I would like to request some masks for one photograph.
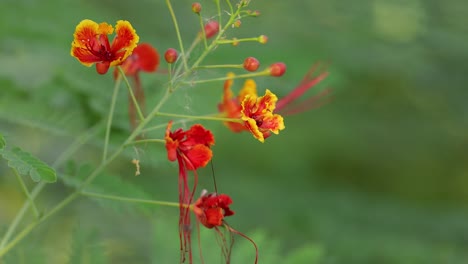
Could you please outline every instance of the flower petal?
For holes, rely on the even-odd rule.
[[[201,167],[202,167],[206,166],[211,159],[213,154],[212,153],[211,149],[205,145],[199,144],[197,145],[196,145],[192,148],[184,153],[186,157],[189,162],[186,162],[186,166],[188,170],[195,170]]]
[[[208,146],[214,145],[215,142],[214,137],[210,130],[205,129],[202,125],[198,124],[194,124],[190,129],[186,131],[186,135],[187,139],[184,143],[184,145],[191,145],[202,144]]]
[[[171,161],[175,161],[177,158],[177,150],[179,145],[179,141],[178,140],[174,140],[171,131],[173,121],[169,121],[166,129],[165,138],[166,143],[165,145],[167,152],[168,160]]]
[[[137,60],[139,65],[139,69],[146,72],[155,72],[157,69],[159,65],[160,57],[157,51],[154,47],[147,43],[141,43],[134,49],[133,54],[133,55],[137,56]]]
[[[255,81],[251,79],[247,79],[245,82],[243,87],[239,93],[238,98],[239,102],[242,102],[246,95],[251,95],[249,96],[257,98],[257,92],[256,85]]]
[[[135,30],[129,22],[124,20],[118,20],[116,26],[116,36],[112,43],[111,50],[116,56],[116,60],[111,62],[111,67],[119,64],[123,61],[130,55],[131,55],[137,44],[139,40],[139,36],[137,35]]]
[[[97,37],[100,33],[100,25],[93,21],[88,19],[84,19],[76,27],[74,34],[74,39],[72,43],[71,56],[75,57],[84,65],[90,67],[93,63],[101,61],[101,58],[96,54],[92,52],[93,47],[99,43]],[[104,22],[100,24],[105,24]],[[113,28],[109,25],[111,29]]]
[[[241,117],[245,122],[245,125],[250,131],[256,139],[263,143],[265,139],[269,137],[271,132],[278,134],[280,130],[285,129],[283,117],[277,114],[273,114],[277,100],[278,100],[277,96],[267,89],[264,96],[257,98],[251,95],[246,95],[241,105],[242,106]]]

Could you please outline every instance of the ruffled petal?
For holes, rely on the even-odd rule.
[[[112,43],[111,52],[116,55],[115,60],[111,62],[111,66],[117,65],[124,61],[127,57],[131,55],[137,44],[139,40],[139,36],[137,35],[135,30],[129,22],[124,20],[118,20],[116,26],[116,36]]]
[[[186,136],[187,140],[184,143],[184,145],[191,145],[202,144],[208,146],[214,145],[215,142],[214,137],[210,130],[205,129],[202,125],[198,124],[194,124],[190,129],[186,131]]]
[[[183,152],[185,156],[189,162],[186,162],[186,166],[188,170],[195,170],[202,167],[206,166],[211,159],[213,154],[210,148],[204,145],[200,144],[196,145],[187,151]]]
[[[93,52],[93,47],[98,45],[98,41],[97,37],[100,33],[100,25],[93,21],[88,19],[84,19],[76,27],[74,34],[74,39],[72,43],[71,52],[71,56],[76,58],[84,65],[90,67],[93,63],[101,61],[101,58],[97,54]]]

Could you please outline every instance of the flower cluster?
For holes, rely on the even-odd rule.
[[[115,26],[115,37],[111,43],[107,37],[114,32],[112,25],[86,20],[81,21],[76,28],[70,54],[85,66],[96,65],[96,69],[99,74],[105,74],[111,66],[115,66],[114,75],[117,85],[119,80],[124,79],[129,89],[129,99],[128,106],[131,129],[130,139],[138,139],[133,143],[146,142],[164,142],[168,160],[178,164],[178,187],[179,231],[181,255],[181,263],[188,259],[192,264],[191,233],[191,212],[195,215],[196,223],[210,229],[214,229],[222,242],[222,251],[228,264],[231,247],[220,228],[244,237],[254,245],[256,254],[255,264],[258,256],[257,246],[250,238],[234,229],[226,223],[225,218],[234,214],[230,207],[233,201],[229,195],[217,193],[217,185],[213,194],[203,191],[201,196],[194,202],[194,195],[197,190],[199,169],[204,167],[212,160],[215,141],[214,133],[197,122],[187,129],[183,127],[172,128],[178,124],[185,123],[187,119],[200,119],[222,121],[233,132],[250,132],[254,138],[263,143],[273,134],[278,134],[285,129],[284,116],[299,113],[321,105],[329,90],[325,90],[300,102],[299,98],[329,75],[326,70],[318,70],[321,64],[315,64],[296,88],[282,98],[278,98],[269,88],[259,95],[254,77],[267,76],[280,77],[286,73],[286,65],[281,62],[274,63],[264,69],[260,69],[260,61],[254,57],[248,57],[239,64],[215,65],[201,65],[207,54],[223,44],[238,46],[241,42],[255,42],[266,45],[268,38],[264,35],[251,38],[236,38],[228,39],[225,34],[227,29],[240,27],[242,18],[259,16],[259,12],[244,9],[250,1],[241,0],[234,9],[233,5],[228,5],[232,10],[229,20],[211,20],[205,23],[202,17],[203,10],[200,3],[192,3],[192,11],[199,17],[200,29],[189,51],[184,49],[183,43],[180,43],[180,51],[169,47],[164,54],[164,58],[167,63],[167,73],[169,81],[165,96],[146,116],[145,105],[145,95],[139,75],[140,72],[152,73],[157,71],[160,65],[160,56],[156,48],[148,43],[138,44],[139,36],[128,21],[119,20]],[[162,113],[160,109],[169,96],[185,84],[195,85],[200,83],[224,80],[223,90],[218,91],[222,99],[217,106],[217,115],[191,116],[173,113]],[[225,77],[203,80],[192,80],[193,73],[205,68],[222,68],[245,69],[248,73],[235,74],[230,71]],[[152,135],[142,134],[142,131],[152,131],[148,126],[151,120],[165,116],[184,119],[179,121],[175,120],[167,123],[163,139],[151,139]],[[236,96],[233,89],[234,79],[246,79]],[[198,58],[192,58],[194,49],[198,45],[205,45],[202,53]],[[133,79],[132,86],[127,78]],[[174,23],[178,34],[178,24]],[[218,13],[219,18],[225,14]],[[170,0],[167,2],[171,10]]]

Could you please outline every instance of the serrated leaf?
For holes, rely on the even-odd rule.
[[[8,160],[8,166],[17,170],[19,174],[25,176],[29,175],[34,182],[43,181],[51,183],[56,181],[57,178],[55,170],[39,159],[34,156],[28,152],[24,151],[17,147],[10,150],[0,150],[0,154],[2,155],[4,159]]]
[[[0,134],[0,150],[1,150],[5,147],[6,143],[6,142],[2,134]]]

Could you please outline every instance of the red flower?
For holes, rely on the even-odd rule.
[[[212,133],[199,124],[193,125],[190,129],[186,131],[179,129],[173,132],[171,130],[173,121],[169,121],[165,136],[167,154],[170,161],[178,160],[179,170],[179,228],[179,232],[181,251],[181,263],[185,260],[186,253],[189,253],[190,264],[192,261],[190,228],[191,221],[190,219],[189,206],[192,202],[198,179],[196,169],[203,167],[211,160],[212,152],[210,148],[214,143],[214,137]],[[190,192],[187,176],[187,170],[192,170],[194,174],[194,182],[192,190]]]
[[[221,231],[220,227],[224,227],[231,233],[237,234],[243,237],[252,243],[255,249],[256,254],[254,263],[257,263],[258,259],[258,249],[256,244],[253,240],[242,233],[234,229],[225,222],[224,218],[235,214],[229,207],[233,202],[230,196],[225,194],[209,193],[209,195],[205,189],[199,199],[191,206],[199,224],[200,223],[210,229],[214,229],[219,237],[219,241],[221,242],[222,249],[222,253],[226,259],[226,263],[230,263],[231,250],[232,246],[233,238],[227,239],[226,240],[225,233]],[[201,248],[200,253],[201,255]]]
[[[122,68],[127,76],[136,76],[139,71],[150,72],[155,72],[159,66],[160,58],[159,54],[154,47],[147,43],[139,43],[133,51],[133,52],[121,65]],[[115,79],[118,75],[118,71],[119,70],[115,69],[114,74]]]
[[[143,113],[144,112],[145,106],[145,99],[143,87],[142,87],[139,75],[138,73],[141,71],[148,72],[155,72],[159,65],[160,58],[158,53],[156,49],[147,43],[142,43],[137,45],[133,52],[121,65],[123,70],[127,76],[132,77],[133,81],[133,85],[132,86],[134,95],[139,106]],[[129,111],[129,119],[133,131],[137,126],[137,122],[136,107],[129,93],[128,99],[129,103],[128,113]],[[117,68],[114,71],[114,80],[119,76],[119,72]]]
[[[199,222],[208,228],[212,228],[216,226],[222,226],[224,217],[234,215],[234,211],[230,210],[229,206],[232,202],[232,199],[228,195],[222,194],[218,195],[215,193],[210,193],[212,194],[203,195],[195,202],[193,210]]]
[[[194,170],[207,165],[212,156],[212,152],[210,148],[215,143],[213,134],[208,130],[205,129],[202,125],[198,124],[193,125],[188,131],[184,131],[180,128],[171,133],[172,121],[168,123],[165,137],[167,153],[170,161],[180,160],[184,162],[184,166],[189,170]]]
[[[100,24],[88,19],[84,19],[76,27],[72,44],[71,55],[79,60],[84,65],[89,67],[96,62],[96,69],[99,74],[105,74],[108,70],[110,66],[120,65],[132,52],[136,46],[139,38],[132,26],[128,21],[121,20],[117,21],[116,28],[116,36],[112,42],[112,44],[109,43],[108,35],[113,33],[113,27],[105,22]]]

